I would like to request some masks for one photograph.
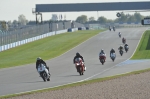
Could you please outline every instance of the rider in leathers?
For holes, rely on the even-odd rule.
[[[39,57],[38,56],[36,63],[36,69],[38,69],[38,67],[41,63],[44,64],[48,71],[49,72],[49,68],[44,60]],[[51,73],[49,73],[49,74],[50,74]]]
[[[122,42],[126,42],[126,40],[123,36],[122,41]]]
[[[127,42],[124,46],[124,47],[128,46]]]
[[[75,65],[75,59],[77,58],[81,58],[84,63],[84,60],[82,56],[77,52],[75,58],[74,56],[73,62]],[[84,65],[84,72],[85,70],[85,63]],[[77,67],[76,68],[77,70]],[[78,70],[77,71],[78,73]]]
[[[113,47],[110,52],[110,56],[111,58],[111,53],[115,53],[115,51]]]
[[[118,35],[121,36],[121,33],[119,31]]]
[[[115,31],[115,26],[113,26],[113,30]]]
[[[128,46],[127,42],[124,46],[125,49],[127,45]]]
[[[104,59],[105,57],[104,61],[106,61],[106,55],[103,49],[101,49],[101,52],[99,54],[100,57],[103,53],[104,55]]]
[[[111,31],[111,26],[109,26],[109,30]]]
[[[123,52],[123,46],[121,45],[118,49],[120,52],[122,50]]]

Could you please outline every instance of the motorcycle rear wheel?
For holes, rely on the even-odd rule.
[[[50,78],[48,78],[47,81],[50,81]]]

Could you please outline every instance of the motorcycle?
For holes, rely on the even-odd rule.
[[[119,34],[120,39],[121,38],[121,34]]]
[[[115,53],[111,53],[111,56],[110,56],[113,62],[114,62],[115,58],[116,58],[116,54]]]
[[[99,59],[102,64],[103,65],[105,61],[105,55],[103,54],[99,56]]]
[[[130,47],[126,46],[124,48],[126,52],[127,54],[127,52],[129,48]]]
[[[112,29],[115,31],[115,28]]]
[[[121,56],[123,55],[123,50],[121,50],[119,51]]]
[[[85,70],[87,69],[83,67],[85,67],[82,59],[80,58],[76,58],[75,60],[75,64],[78,72],[79,72],[80,75],[83,75]]]
[[[40,75],[44,81],[44,82],[49,81],[50,81],[50,74],[49,74],[47,69],[45,65],[44,64],[40,64],[38,67],[38,71]]]
[[[122,39],[122,43],[125,44],[126,43],[126,39]]]
[[[108,29],[111,31],[111,28]]]

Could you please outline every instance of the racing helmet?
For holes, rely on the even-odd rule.
[[[76,56],[80,56],[80,55],[77,51]]]
[[[41,57],[39,57],[38,56],[37,61],[41,60]]]

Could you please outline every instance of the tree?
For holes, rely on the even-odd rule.
[[[102,22],[102,24],[107,22],[107,19],[103,16],[102,16],[98,18],[98,20],[101,24]]]
[[[15,24],[18,24],[17,20],[15,20],[11,23]]]
[[[84,23],[88,21],[86,20],[88,20],[86,15],[82,15],[78,17],[77,17],[76,21],[80,23]]]
[[[132,22],[130,23],[136,22],[136,20],[134,16],[132,15],[130,15],[127,21],[128,22]]]
[[[7,28],[6,21],[2,21],[0,22],[1,24],[2,30],[7,30]]]
[[[13,22],[9,21],[7,23],[9,27],[13,24],[11,23]]]
[[[122,22],[127,22],[128,16],[129,15],[125,15],[122,11],[121,16],[122,17],[118,18],[119,20],[117,21]]]
[[[16,27],[18,26],[18,21],[16,20],[13,21],[13,26]]]
[[[21,25],[26,25],[27,23],[26,17],[22,14],[20,16],[19,14],[18,21]]]
[[[111,19],[107,19],[107,23],[113,23],[113,20]]]
[[[140,21],[144,18],[143,17],[140,13],[135,12],[137,13],[134,13],[134,17],[137,23],[138,22],[142,22]]]
[[[94,17],[90,17],[89,20],[90,21],[95,21],[95,18]]]
[[[116,23],[119,23],[119,18],[117,18],[113,21]]]

